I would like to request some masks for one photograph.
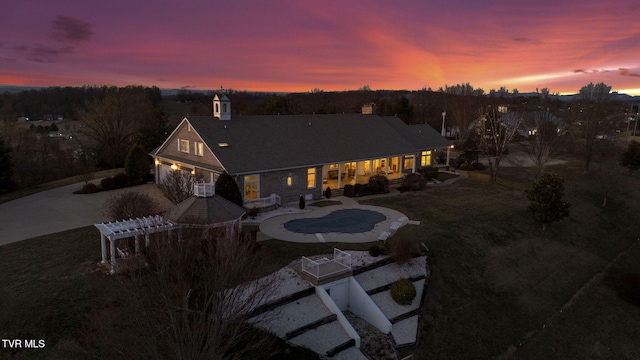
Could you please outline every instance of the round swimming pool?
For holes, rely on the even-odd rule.
[[[359,209],[343,209],[332,212],[322,217],[314,218],[306,218],[291,220],[283,224],[286,229],[293,232],[305,234],[326,233],[360,233],[370,231],[374,228],[377,223],[386,220],[386,216],[379,212],[371,210]]]

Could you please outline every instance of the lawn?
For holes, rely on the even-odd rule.
[[[489,183],[487,172],[471,173],[469,179],[446,186],[370,200],[365,203],[395,208],[414,220],[420,220],[420,226],[406,225],[394,237],[418,238],[429,247],[432,271],[420,325],[421,340],[417,346],[402,350],[421,359],[482,358],[639,358],[640,351],[636,344],[640,334],[640,309],[633,290],[640,275],[640,244],[636,245],[640,230],[637,213],[640,209],[640,179],[624,176],[629,190],[614,192],[605,208],[601,207],[602,200],[589,175],[583,174],[579,165],[551,168],[566,178],[566,198],[572,205],[570,218],[550,225],[544,234],[526,211],[526,200],[522,191],[530,184],[531,174],[520,169],[500,169],[498,184]],[[87,227],[0,246],[0,338],[45,339],[45,349],[18,351],[11,358],[45,358],[60,359],[114,356],[103,348],[114,339],[97,339],[98,334],[111,334],[124,347],[135,340],[126,338],[129,323],[115,324],[102,309],[117,309],[127,300],[116,280],[97,271],[96,263],[100,260],[99,233],[94,227]],[[305,255],[331,253],[333,248],[366,250],[370,244],[301,244],[270,240],[259,243],[270,255],[275,269]],[[7,357],[8,350],[0,348],[0,358]]]

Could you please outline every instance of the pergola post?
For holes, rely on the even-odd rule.
[[[148,247],[150,244],[150,236],[147,232],[147,234],[145,234],[145,247]],[[169,232],[170,234],[170,229]]]
[[[138,256],[140,249],[140,237],[141,236],[137,235],[133,238],[135,238],[135,255]]]
[[[109,238],[110,243],[111,261],[111,272],[112,274],[115,273],[116,265],[116,252],[115,239]]]
[[[101,263],[106,265],[107,263],[107,251],[106,238],[104,234],[101,234],[101,251],[102,259]]]

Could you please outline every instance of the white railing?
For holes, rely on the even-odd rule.
[[[347,253],[336,248],[334,248],[334,262],[338,263],[348,268],[349,269],[351,269],[351,255]]]
[[[334,247],[334,259],[332,260],[324,258],[313,260],[302,255],[302,263],[301,267],[303,271],[313,276],[318,279],[325,277],[351,269],[351,255]]]
[[[194,196],[199,197],[210,197],[214,195],[215,193],[215,184],[213,183],[196,182],[193,189],[194,191]]]
[[[281,199],[279,195],[275,194],[272,194],[268,197],[245,201],[244,205],[250,205],[254,207],[266,207],[277,204],[277,205],[281,205]]]
[[[320,276],[319,271],[320,273],[320,263],[304,256],[302,256],[302,270],[307,273],[315,277],[315,278],[319,278]]]

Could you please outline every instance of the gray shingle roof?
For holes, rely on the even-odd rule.
[[[245,214],[245,209],[220,196],[215,195],[210,197],[199,197],[193,196],[175,206],[170,212],[168,216],[169,221],[178,224],[201,225],[210,225],[221,224],[225,222],[237,220]]]
[[[380,117],[375,115],[343,114],[339,115],[236,116],[229,121],[223,121],[211,116],[188,116],[188,121],[208,145],[230,174],[239,174],[318,165],[383,157],[396,156],[448,145],[445,139],[427,125],[420,127],[408,126],[396,117]],[[219,147],[218,143],[227,143],[229,147]]]

